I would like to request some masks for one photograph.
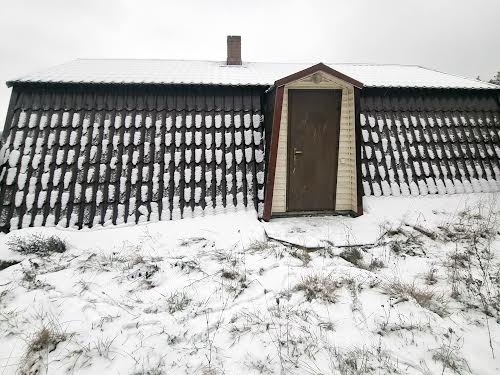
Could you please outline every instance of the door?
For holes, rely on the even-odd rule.
[[[289,117],[288,128],[288,176],[287,211],[333,211],[335,207],[335,201],[338,160],[338,149],[340,125],[341,90],[321,90],[289,89],[288,94]]]

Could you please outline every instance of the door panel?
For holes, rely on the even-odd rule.
[[[288,92],[289,98],[288,161],[288,182],[287,211],[311,211],[334,210],[338,161],[338,146],[340,123],[341,90],[290,90]]]

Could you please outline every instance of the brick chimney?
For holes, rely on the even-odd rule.
[[[241,55],[241,36],[227,36],[227,65],[240,65],[242,64]]]

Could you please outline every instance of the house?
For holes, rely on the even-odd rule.
[[[227,61],[121,60],[77,60],[7,82],[12,91],[0,153],[0,229],[4,231],[31,226],[59,225],[78,228],[132,222],[175,219],[243,209],[257,210],[264,221],[276,216],[322,213],[342,213],[362,215],[362,195],[386,196],[466,193],[500,190],[500,86],[415,66],[352,64],[254,63],[241,61],[241,37],[229,36]]]

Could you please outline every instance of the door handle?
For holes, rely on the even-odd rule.
[[[292,173],[295,173],[295,166],[297,159],[297,155],[302,155],[303,153],[303,151],[299,150],[298,151],[295,147],[294,149],[293,162],[293,169]]]

